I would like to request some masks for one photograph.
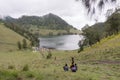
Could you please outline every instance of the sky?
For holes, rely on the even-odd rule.
[[[6,16],[10,16],[16,18],[21,17],[23,15],[27,15],[31,16],[32,15],[41,16],[45,15],[49,13],[53,13],[53,14],[57,15],[66,21],[66,22],[75,27],[78,29],[80,29],[86,25],[86,24],[91,25],[95,23],[95,19],[98,19],[98,22],[104,22],[106,20],[105,15],[105,14],[108,8],[109,9],[115,8],[116,5],[118,6],[118,4],[120,1],[120,0],[117,1],[119,2],[115,5],[111,4],[109,4],[108,3],[107,8],[103,9],[105,10],[100,11],[98,10],[96,14],[91,18],[90,19],[90,15],[87,15],[86,10],[80,1],[77,2],[76,0],[0,0],[0,17]]]

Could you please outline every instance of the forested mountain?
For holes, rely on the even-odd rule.
[[[24,27],[26,27],[29,28],[27,27],[37,26],[37,28],[44,29],[49,29],[62,30],[60,29],[69,30],[70,28],[74,28],[62,19],[56,15],[55,15],[51,13],[48,14],[41,17],[37,16],[23,16],[17,19],[15,19],[11,17],[9,17],[9,16],[5,18],[5,21],[9,22],[13,22],[18,24]]]
[[[37,16],[23,16],[19,18],[13,18],[9,16],[5,17],[3,21],[4,21],[5,26],[9,28],[23,36],[28,39],[32,42],[31,44],[33,45],[37,44],[35,45],[39,45],[38,42],[39,44],[38,38],[41,36],[52,36],[57,35],[72,34],[77,34],[79,32],[80,34],[80,31],[75,28],[74,28],[62,19],[56,15],[55,15],[51,13],[48,14],[41,17]]]

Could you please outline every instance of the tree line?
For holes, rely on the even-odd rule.
[[[100,40],[109,36],[118,34],[120,31],[120,14],[118,10],[116,10],[116,12],[112,14],[112,15],[108,17],[107,21],[104,23],[97,23],[94,25],[90,26],[86,25],[83,29],[82,27],[83,34],[85,37],[85,39],[83,43],[80,42],[79,45],[81,47],[79,51],[79,52],[83,50],[83,46],[91,46],[96,43],[99,42],[100,42]]]
[[[18,41],[17,43],[19,51],[20,50],[24,49],[25,51],[28,47],[28,45],[26,39],[23,39],[22,42]]]
[[[33,46],[39,46],[39,43],[38,36],[36,36],[32,34],[26,29],[23,28],[18,24],[11,22],[7,22],[9,21],[5,22],[4,20],[4,25],[7,27],[11,29],[22,36],[23,36],[31,42],[30,45]]]

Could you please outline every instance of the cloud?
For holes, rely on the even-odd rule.
[[[84,25],[89,24],[90,24],[90,25],[94,23],[94,20],[90,20],[88,16],[87,17],[85,11],[86,11],[83,6],[80,2],[76,2],[75,0],[0,0],[0,15],[5,16],[9,15],[10,16],[15,17],[19,17],[23,15],[34,15],[41,16],[49,13],[53,13],[61,17],[70,24],[79,29],[83,27]],[[100,19],[102,20],[100,21],[104,21],[106,19],[102,16],[105,14],[102,14]]]

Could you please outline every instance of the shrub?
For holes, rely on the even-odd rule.
[[[9,65],[8,68],[9,69],[13,69],[16,68],[12,65]]]
[[[51,52],[49,52],[46,58],[49,59],[53,56],[52,55]]]
[[[27,49],[27,43],[26,39],[23,39],[23,46],[22,44],[23,48],[23,49]]]
[[[22,70],[24,71],[28,71],[29,70],[29,66],[26,64],[23,68]]]
[[[22,47],[21,42],[19,40],[17,43],[19,51],[20,49],[21,51]]]
[[[29,78],[31,78],[35,77],[33,73],[32,72],[29,72],[25,75]]]
[[[18,72],[14,71],[7,71],[4,70],[0,71],[0,80],[16,80],[18,76]]]

